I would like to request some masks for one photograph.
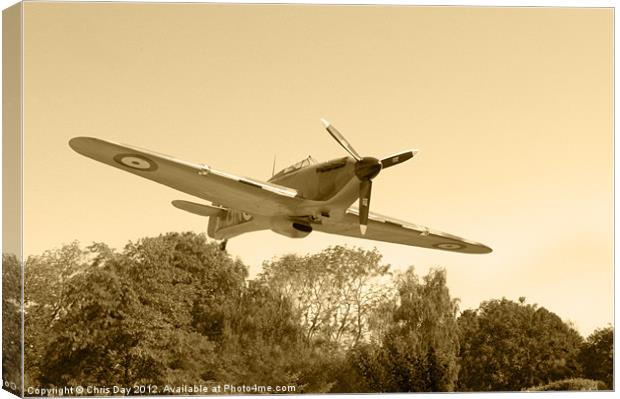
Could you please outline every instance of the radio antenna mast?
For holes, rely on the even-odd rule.
[[[272,178],[275,174],[275,170],[276,160],[276,155],[274,155],[273,163],[272,168]]]

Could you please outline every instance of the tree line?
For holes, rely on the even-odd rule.
[[[294,386],[297,393],[562,390],[567,389],[613,389],[613,327],[600,328],[586,339],[554,313],[520,298],[517,302],[504,298],[482,302],[478,308],[459,311],[458,300],[450,296],[444,269],[432,269],[426,276],[418,276],[413,268],[394,273],[378,251],[334,246],[315,254],[282,256],[263,263],[262,272],[250,281],[247,266],[223,252],[201,233],[170,233],[130,242],[119,252],[100,242],[83,248],[76,242],[28,258],[24,265],[25,353],[25,387],[168,385],[172,386],[210,384]],[[14,256],[4,254],[3,259],[3,379],[12,379],[19,361],[19,305],[19,266]]]

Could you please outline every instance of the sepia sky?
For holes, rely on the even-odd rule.
[[[573,323],[584,336],[613,321],[613,13],[612,9],[209,5],[194,4],[26,3],[24,21],[25,255],[37,254],[76,239],[85,245],[100,240],[120,249],[127,241],[168,231],[206,231],[206,219],[173,208],[169,201],[198,199],[78,155],[66,143],[74,136],[91,136],[138,146],[239,175],[267,180],[275,154],[277,170],[310,155],[322,161],[347,155],[320,124],[321,116],[330,120],[362,155],[381,157],[409,148],[421,149],[415,159],[385,171],[374,180],[371,210],[482,242],[495,250],[490,255],[466,255],[315,233],[298,241],[267,231],[237,237],[228,242],[228,251],[250,265],[252,275],[260,271],[262,261],[291,252],[302,254],[319,251],[332,244],[377,248],[396,271],[414,265],[420,274],[432,267],[446,267],[451,295],[461,299],[461,309],[476,307],[485,299],[525,297]]]

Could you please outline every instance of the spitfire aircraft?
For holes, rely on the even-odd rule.
[[[373,157],[362,157],[336,128],[326,121],[322,120],[329,134],[348,152],[349,156],[320,163],[309,157],[276,173],[267,182],[234,175],[217,170],[208,165],[191,163],[153,152],[90,137],[75,137],[68,142],[71,148],[82,155],[210,202],[209,204],[178,200],[172,201],[172,205],[180,209],[209,219],[207,232],[210,237],[221,241],[221,248],[225,249],[228,239],[246,233],[268,229],[291,238],[305,237],[313,231],[463,253],[490,253],[492,249],[479,243],[422,226],[369,212],[373,179],[383,170],[409,160],[417,154],[417,150],[405,151],[380,160]],[[358,201],[358,207],[351,206]]]

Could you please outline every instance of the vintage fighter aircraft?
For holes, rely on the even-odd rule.
[[[228,239],[249,232],[268,229],[288,237],[297,238],[305,237],[314,230],[322,232],[441,250],[466,253],[490,253],[491,249],[485,245],[421,226],[369,212],[372,181],[382,170],[411,159],[418,151],[412,150],[399,153],[380,160],[373,157],[362,157],[340,133],[327,120],[322,120],[328,132],[351,156],[318,163],[310,157],[284,169],[265,182],[221,172],[207,165],[191,163],[153,152],[89,137],[75,137],[68,142],[71,148],[82,155],[208,201],[209,205],[180,200],[171,201],[173,206],[191,213],[209,218],[207,233],[211,237],[221,241],[221,249],[225,248]],[[360,199],[357,209],[351,206]]]

